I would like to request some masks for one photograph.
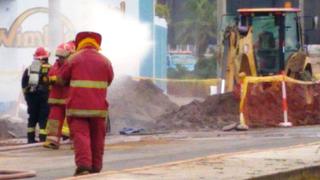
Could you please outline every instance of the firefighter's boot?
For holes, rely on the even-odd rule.
[[[45,129],[40,129],[39,136],[40,143],[41,142],[45,142],[46,140],[47,133]]]
[[[36,143],[39,142],[35,140],[35,132],[28,132],[27,135],[27,139],[28,143],[27,141],[28,144],[34,143]]]
[[[90,174],[91,170],[92,169],[82,167],[78,167],[75,171],[74,176],[78,176]]]
[[[45,144],[44,142],[43,147],[51,149],[59,149],[59,145],[55,143],[49,141],[45,141]]]
[[[94,168],[90,171],[91,174],[100,173],[100,170],[98,170]]]
[[[64,135],[62,135],[62,140],[65,141],[69,139],[69,137]]]
[[[39,138],[40,142],[45,142],[46,140],[46,134],[39,134]]]

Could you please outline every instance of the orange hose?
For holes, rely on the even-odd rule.
[[[10,179],[27,178],[34,177],[36,176],[36,172],[34,171],[27,171],[11,170],[0,170],[0,180]]]
[[[43,145],[42,141],[41,143],[26,144],[20,145],[10,146],[6,146],[0,147],[0,152],[3,151],[13,150],[22,149],[30,148],[35,147],[39,147]]]

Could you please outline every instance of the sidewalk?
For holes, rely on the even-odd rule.
[[[156,180],[197,179],[228,179],[232,180],[237,179],[245,179],[264,176],[274,174],[296,170],[311,167],[320,166],[320,142],[308,144],[276,149],[259,151],[250,151],[235,153],[221,154],[198,158],[190,160],[157,165],[126,170],[101,173],[100,174],[74,178],[66,178],[69,179],[88,179],[97,180],[104,179],[129,180],[141,179]]]

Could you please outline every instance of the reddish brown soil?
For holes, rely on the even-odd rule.
[[[248,124],[253,127],[278,126],[283,120],[281,83],[274,83],[273,87],[269,84],[259,85],[250,85],[246,103],[245,114]],[[295,125],[305,125],[320,124],[320,84],[308,85],[309,86],[287,83],[286,90],[287,88],[288,115],[288,120]],[[311,101],[307,101],[307,96],[311,97]]]
[[[158,129],[166,129],[171,130],[188,129],[192,130],[205,129],[219,129],[224,126],[235,122],[239,122],[239,101],[235,99],[232,94],[225,94],[223,95],[213,96],[207,97],[203,103],[196,101],[184,106],[177,110],[167,114],[162,115],[157,121]],[[282,98],[281,83],[265,83],[263,84],[253,84],[249,85],[245,103],[244,113],[247,125],[251,128],[258,127],[278,127],[281,122],[283,122]],[[294,126],[320,124],[320,84],[306,85],[287,83],[286,87],[287,91],[288,119]]]

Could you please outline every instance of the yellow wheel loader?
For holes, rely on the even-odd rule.
[[[222,40],[220,52],[221,56],[220,63],[222,69],[221,78],[226,80],[225,87],[226,91],[233,91],[235,84],[239,82],[239,75],[245,73],[246,76],[265,76],[276,75],[285,72],[287,76],[297,79],[308,81],[312,79],[312,68],[305,51],[300,19],[298,15],[301,10],[294,8],[248,8],[244,9],[238,9],[238,16],[224,16],[223,20],[223,24],[221,31]]]
[[[247,125],[252,126],[275,126],[288,121],[288,116],[293,125],[300,125],[302,120],[310,124],[317,122],[313,117],[317,117],[315,109],[320,97],[318,93],[319,85],[313,82],[313,70],[305,47],[299,14],[300,10],[296,8],[287,7],[283,8],[248,8],[238,9],[236,16],[224,16],[222,23],[221,30],[219,31],[221,39],[219,51],[220,58],[218,58],[221,71],[219,76],[226,81],[224,89],[229,92],[233,91],[237,97],[240,95],[240,129],[247,129]],[[288,95],[288,106],[287,103],[287,93]],[[242,87],[238,85],[242,82]]]

